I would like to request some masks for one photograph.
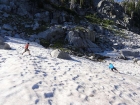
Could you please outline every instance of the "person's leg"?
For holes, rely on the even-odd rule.
[[[29,55],[31,55],[30,52],[29,48],[28,51]]]
[[[29,52],[29,56],[30,54],[31,56],[30,51],[27,51]]]
[[[113,70],[116,70],[113,72],[118,72],[118,71],[114,66]]]
[[[23,55],[25,52],[22,53],[22,54]]]
[[[111,68],[111,69],[114,73],[113,68]]]
[[[26,52],[26,48],[22,54],[22,55]]]
[[[114,66],[114,70],[119,71],[115,68]]]

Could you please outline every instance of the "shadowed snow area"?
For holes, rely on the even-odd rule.
[[[29,56],[27,52],[23,54],[25,55],[20,54],[24,51],[24,46],[27,41],[21,39],[9,37],[7,43],[11,46],[12,50],[0,50],[0,105],[140,105],[140,68],[137,64],[133,64],[132,61],[128,60],[127,61],[121,60],[116,61],[106,60],[106,62],[96,62],[73,56],[71,56],[73,60],[65,60],[56,58],[52,58],[50,54],[52,50],[50,49],[46,49],[36,43],[31,42],[29,47],[31,54]],[[119,73],[114,73],[108,69],[108,63],[113,63],[116,68],[121,72]]]

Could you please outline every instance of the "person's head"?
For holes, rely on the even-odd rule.
[[[29,44],[29,43],[30,42],[26,43]]]

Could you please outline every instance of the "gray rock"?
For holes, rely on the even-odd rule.
[[[31,37],[30,36],[29,41],[34,41],[36,39]]]
[[[54,19],[51,19],[51,24],[58,24],[58,18]]]
[[[65,33],[65,32],[62,27],[58,26],[53,26],[55,27],[51,27],[47,30],[43,32],[40,32],[38,35],[39,38],[45,38],[46,40],[47,41],[52,42],[62,37],[64,37]]]
[[[10,6],[4,4],[0,4],[0,9],[1,11],[10,12],[11,10]]]
[[[31,25],[25,24],[25,28],[31,28],[33,26]]]
[[[10,50],[11,48],[9,44],[5,43],[4,44],[3,49]]]
[[[102,0],[98,3],[97,8],[97,9],[99,16],[105,19],[112,20],[118,24],[124,27],[129,26],[130,20],[131,19],[122,20],[124,19],[128,16],[126,15],[125,14],[124,8],[119,4],[114,2],[111,2],[106,0]]]
[[[90,40],[85,37],[84,38],[85,34],[82,35],[82,34],[77,31],[69,31],[69,32],[66,38],[70,44],[74,46],[74,47],[79,49],[81,51],[82,49],[84,53],[86,51],[91,52],[95,52],[93,53],[101,52],[101,49],[95,44]]]
[[[42,20],[46,22],[49,22],[50,21],[49,16],[50,15],[48,11],[45,12],[37,13],[33,16],[35,16],[35,20],[39,21]]]
[[[87,57],[91,60],[95,59],[94,58],[94,56]]]
[[[94,30],[94,26],[95,25],[91,24],[86,28],[89,30]]]
[[[93,2],[94,6],[98,6],[99,4],[98,3],[103,0],[94,0],[94,4]]]
[[[19,34],[15,34],[16,39],[17,38],[20,38]]]
[[[6,43],[0,43],[0,49],[4,49],[9,50],[11,49],[10,45]]]
[[[65,52],[58,50],[60,49],[55,49],[57,50],[52,51],[51,54],[52,57],[64,59],[69,60],[72,58]]]
[[[140,60],[140,58],[134,58],[133,61],[134,63],[138,63]]]
[[[13,30],[12,26],[8,24],[4,24],[2,27],[2,29],[9,30],[7,31],[12,31]]]
[[[4,4],[8,5],[9,4],[9,0],[0,0],[0,4]]]
[[[89,39],[93,42],[95,42],[95,38],[97,35],[98,34],[94,31],[92,31],[88,30],[87,40],[88,39]]]
[[[121,55],[126,56],[124,57],[129,56],[127,57],[131,56],[136,57],[140,57],[140,52],[139,51],[131,50],[124,49],[120,51]]]
[[[137,60],[137,64],[140,65],[140,59],[138,62]]]
[[[35,34],[34,34],[30,36],[30,38],[34,38],[34,39],[39,37]]]
[[[22,15],[20,16],[28,15],[28,10],[27,12],[28,4],[27,2],[22,3],[18,2],[20,3],[19,7],[17,11],[17,14]]]
[[[2,15],[6,18],[9,17],[9,14],[5,13]]]
[[[5,40],[4,39],[4,38],[0,36],[0,44],[3,44]]]
[[[15,10],[16,8],[16,7],[15,3],[11,1],[10,4],[9,4],[11,8]],[[13,10],[13,12],[14,12],[14,11]]]
[[[38,36],[37,34],[38,38],[45,38],[50,31],[47,30],[39,33],[38,32]]]
[[[37,20],[33,26],[33,30],[35,30],[39,28],[39,22],[38,24]]]
[[[45,13],[46,16],[49,16],[49,12],[47,10]]]
[[[35,16],[35,18],[41,18],[41,13],[37,13],[33,16]]]
[[[0,31],[2,37],[4,37],[7,33],[7,31],[3,29]]]
[[[35,39],[35,42],[40,43],[40,40],[39,39]]]
[[[91,52],[98,53],[102,52],[101,48],[94,43],[93,43],[89,40],[88,39],[86,40],[88,47],[87,49],[89,53],[90,52],[93,53]]]
[[[104,29],[100,26],[99,25],[95,25],[94,29],[97,33],[101,33],[102,34]]]

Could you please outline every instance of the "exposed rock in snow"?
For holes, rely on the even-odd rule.
[[[51,55],[52,57],[59,58],[63,59],[70,60],[71,58],[67,53],[62,51],[58,49],[57,49],[53,51],[52,50]]]

